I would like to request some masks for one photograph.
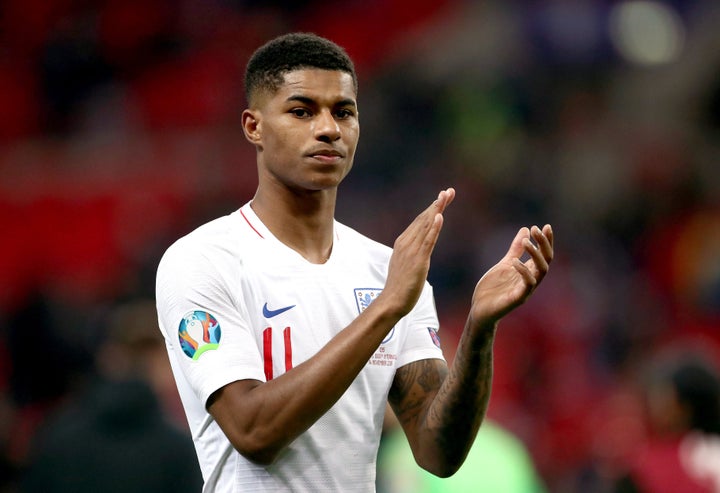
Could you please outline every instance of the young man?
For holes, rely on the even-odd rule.
[[[270,41],[251,56],[246,73],[247,108],[241,117],[245,136],[257,149],[258,187],[253,199],[231,214],[208,223],[173,244],[162,258],[156,279],[159,321],[197,450],[207,492],[265,492],[374,491],[376,457],[385,407],[388,399],[409,439],[417,464],[439,476],[450,476],[460,467],[482,422],[490,393],[492,366],[492,343],[499,319],[525,301],[547,272],[553,253],[551,226],[520,229],[506,256],[478,282],[456,358],[449,370],[437,339],[438,322],[431,287],[426,281],[431,255],[443,222],[443,212],[455,197],[453,188],[443,190],[397,239],[392,250],[333,220],[338,186],[351,168],[359,135],[357,81],[353,64],[341,47],[311,34],[289,34]]]

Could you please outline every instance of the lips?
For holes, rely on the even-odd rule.
[[[310,157],[325,159],[337,158],[341,158],[344,156],[339,151],[332,149],[319,149],[311,151],[307,155]]]

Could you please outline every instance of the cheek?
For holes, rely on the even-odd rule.
[[[263,136],[264,151],[269,151],[274,155],[280,155],[288,153],[293,148],[297,149],[299,143],[294,133],[285,129],[272,127],[267,129]]]

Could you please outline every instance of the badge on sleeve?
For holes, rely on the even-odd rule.
[[[427,327],[428,330],[431,338],[434,344],[439,348],[441,347],[441,344],[439,336],[436,328],[431,327]]]
[[[204,352],[218,348],[221,336],[221,328],[215,317],[208,312],[196,310],[192,311],[185,315],[179,325],[179,340],[181,348],[186,355],[196,361]]]

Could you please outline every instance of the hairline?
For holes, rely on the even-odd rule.
[[[258,86],[249,94],[247,96],[247,101],[248,107],[252,108],[256,106],[256,102],[258,98],[265,94],[271,97],[279,92],[281,88],[287,84],[287,75],[295,72],[311,70],[320,70],[328,72],[334,72],[348,75],[351,79],[355,98],[357,98],[358,89],[358,85],[354,74],[350,71],[338,68],[336,69],[331,69],[323,68],[311,65],[302,65],[280,72],[278,75],[282,78],[282,82],[270,85]]]

